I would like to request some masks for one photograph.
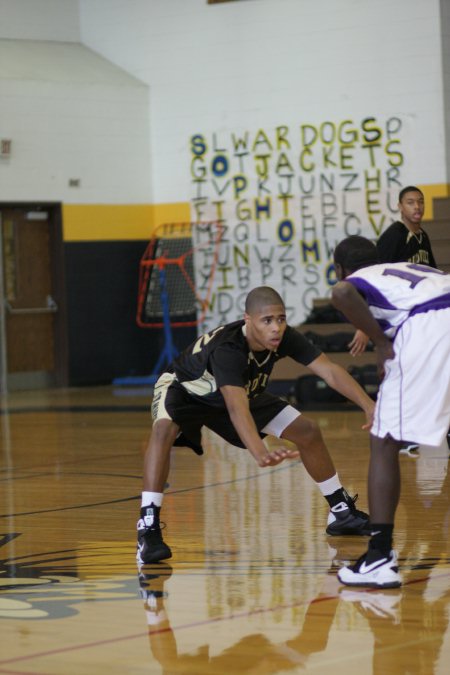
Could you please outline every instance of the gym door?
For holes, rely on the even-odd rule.
[[[2,312],[2,370],[0,383],[3,391],[40,388],[65,385],[67,380],[67,367],[64,310],[63,251],[60,205],[8,205],[3,207],[0,203],[1,247],[3,301],[0,308]]]

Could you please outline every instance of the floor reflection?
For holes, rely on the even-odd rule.
[[[175,600],[169,609],[171,591],[168,582],[174,572],[170,565],[161,563],[139,573],[140,592],[143,599],[151,653],[165,673],[224,673],[270,674],[307,671],[326,672],[319,669],[332,661],[340,672],[339,661],[344,661],[348,666],[362,666],[358,672],[376,675],[403,673],[414,675],[429,675],[446,672],[447,658],[441,659],[441,650],[448,632],[450,589],[450,574],[448,561],[437,566],[429,562],[421,565],[421,577],[416,576],[417,566],[410,565],[411,577],[403,588],[381,592],[375,589],[351,589],[339,585],[332,571],[324,577],[321,591],[310,601],[280,608],[282,616],[276,621],[271,610],[266,609],[272,622],[272,631],[280,639],[269,638],[270,628],[266,622],[264,631],[255,631],[251,625],[252,612],[200,619],[201,611],[194,612],[190,622],[180,622]],[[233,633],[229,623],[235,621],[239,624],[239,636],[231,645],[227,638],[217,640],[217,634]],[[183,640],[183,633],[195,631],[197,637],[203,631],[203,641]],[[215,636],[214,645],[207,640],[212,629]],[[340,653],[337,647],[340,640],[344,645]],[[367,629],[372,636],[368,641]],[[443,576],[447,580],[443,588]],[[179,643],[188,644],[188,649]],[[222,649],[217,647],[227,642]]]
[[[166,605],[169,594],[165,587],[172,574],[173,570],[169,564],[160,563],[153,566],[144,566],[139,573],[139,584],[149,631],[149,641],[152,654],[165,672],[194,673],[229,673],[234,665],[239,673],[272,674],[283,672],[296,671],[299,666],[304,667],[311,656],[325,650],[327,646],[330,629],[335,619],[336,610],[339,603],[338,584],[334,575],[325,576],[321,592],[306,606],[301,627],[295,636],[287,640],[275,641],[269,639],[265,633],[252,631],[240,636],[238,640],[218,653],[213,653],[208,643],[203,644],[193,652],[183,652],[177,645],[177,630],[172,628]],[[217,626],[218,630],[227,631],[226,625]],[[209,621],[199,623],[216,623],[212,617]],[[194,627],[195,621],[190,625],[182,628]]]
[[[340,585],[336,577],[338,567],[356,559],[367,543],[355,537],[333,539],[317,535],[321,530],[316,507],[305,515],[305,503],[315,503],[314,491],[302,477],[285,491],[291,495],[300,489],[304,495],[301,508],[279,493],[266,503],[265,496],[273,477],[266,476],[258,493],[249,494],[244,481],[233,485],[229,492],[205,495],[205,538],[209,546],[197,567],[188,561],[143,567],[139,576],[140,591],[144,602],[151,654],[165,673],[245,673],[259,675],[306,671],[325,672],[331,662],[335,672],[343,672],[347,667],[357,668],[360,675],[386,675],[402,673],[413,675],[443,675],[448,672],[450,596],[450,564],[448,527],[450,518],[448,455],[422,449],[419,458],[402,458],[402,500],[399,508],[396,541],[404,582],[403,588],[383,591],[367,588],[349,588]],[[210,482],[228,479],[227,471],[245,477],[247,469],[236,471],[236,463],[212,462],[208,469]],[[280,537],[289,542],[278,559],[265,545],[266,540],[281,541]],[[235,520],[246,507],[250,513],[245,535]],[[303,533],[308,530],[317,534],[308,538]],[[285,480],[293,481],[291,472]]]

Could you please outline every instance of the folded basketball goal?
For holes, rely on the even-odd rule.
[[[140,261],[136,322],[140,328],[164,329],[164,345],[157,362],[151,375],[147,377],[128,377],[115,379],[114,384],[154,384],[166,364],[170,363],[177,354],[172,333],[173,328],[195,326],[202,323],[208,310],[211,297],[213,280],[218,258],[219,248],[223,233],[223,226],[217,220],[207,222],[190,222],[164,223],[157,227]]]

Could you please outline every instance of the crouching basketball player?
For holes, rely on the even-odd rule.
[[[232,445],[248,449],[260,467],[274,466],[286,459],[301,457],[306,469],[328,502],[330,509],[326,531],[331,535],[360,535],[369,533],[368,516],[355,508],[355,498],[350,498],[341,484],[318,426],[286,402],[264,391],[274,364],[280,358],[289,356],[308,367],[329,385],[362,408],[366,416],[364,428],[369,429],[373,418],[374,402],[344,369],[332,361],[297,331],[287,325],[284,303],[278,293],[270,287],[257,287],[249,293],[246,300],[244,319],[223,325],[200,337],[176,358],[168,372],[162,374],[155,386],[152,407],[153,427],[144,460],[144,481],[138,531],[137,560],[141,565],[172,557],[171,550],[161,537],[160,514],[163,498],[163,489],[168,477],[170,452],[173,445],[190,447],[201,455],[201,425],[212,430]],[[262,439],[268,434],[291,441],[297,449],[278,448],[268,449]]]
[[[344,584],[387,588],[401,585],[396,554],[392,548],[395,513],[400,493],[399,451],[404,441],[413,438],[420,444],[440,446],[448,431],[450,420],[450,275],[430,267],[407,262],[378,264],[377,249],[371,241],[359,236],[351,236],[339,243],[334,253],[336,272],[339,282],[333,287],[332,302],[355,327],[363,331],[375,343],[379,373],[382,380],[377,399],[373,426],[371,432],[371,455],[369,467],[368,492],[372,532],[368,550],[354,565],[340,569],[337,576]]]

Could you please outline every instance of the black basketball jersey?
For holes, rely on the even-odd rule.
[[[240,320],[219,327],[212,331],[201,336],[177,357],[171,365],[178,381],[189,394],[207,404],[220,407],[224,406],[224,400],[219,388],[226,385],[244,387],[249,398],[253,398],[264,392],[275,362],[281,358],[288,356],[306,366],[320,355],[321,351],[296,330],[288,325],[277,351],[252,352],[245,337],[245,322]]]
[[[412,233],[402,221],[396,221],[387,228],[376,242],[380,263],[407,262],[426,265],[431,267],[436,268],[436,263],[433,254],[430,241],[426,232],[422,229],[416,234]]]

